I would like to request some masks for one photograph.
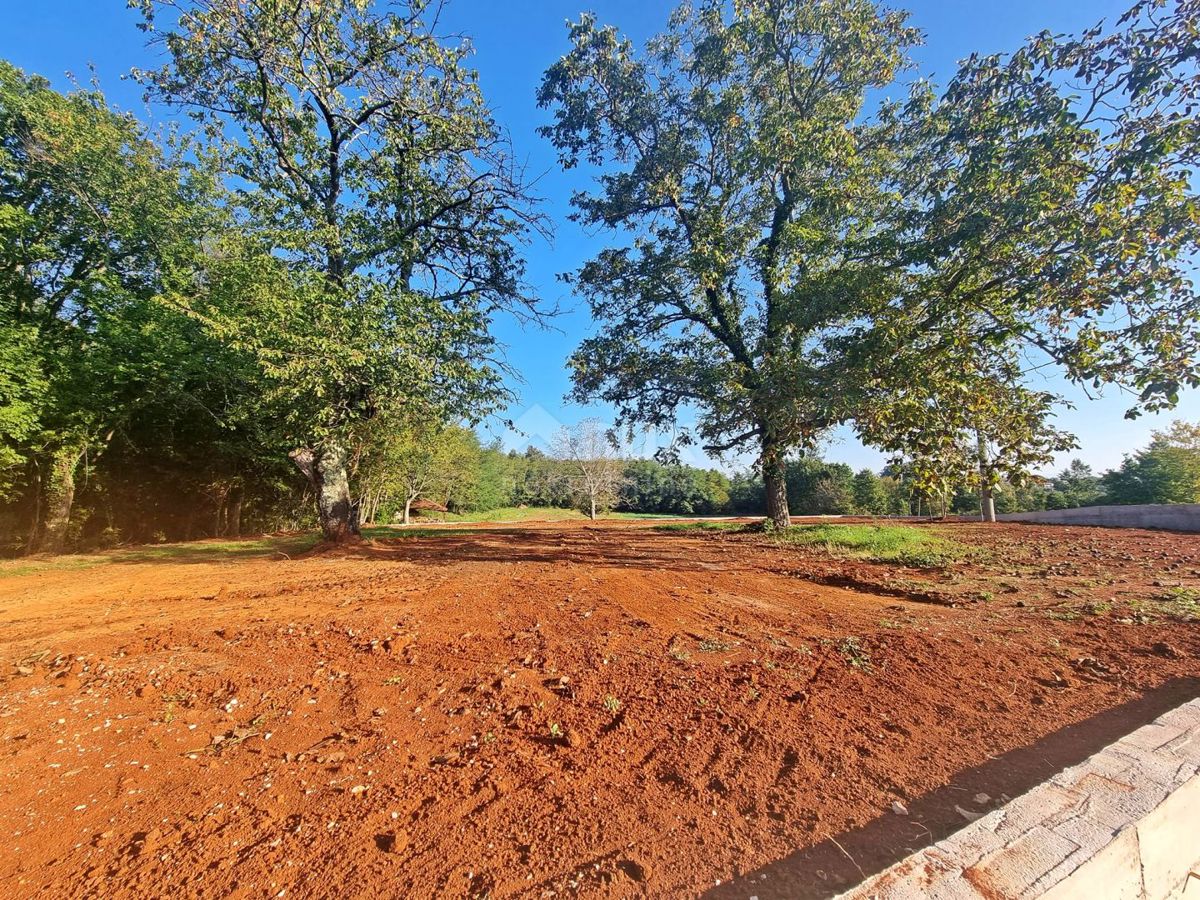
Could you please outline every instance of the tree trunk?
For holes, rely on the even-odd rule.
[[[994,489],[991,482],[991,475],[987,443],[982,432],[977,432],[977,450],[980,481],[980,500],[982,521],[995,524],[996,520],[994,501]]]
[[[994,499],[994,491],[990,484],[983,482],[980,489],[981,507],[981,517],[983,522],[996,523],[996,517]]]
[[[345,449],[336,444],[314,449],[306,448],[293,451],[289,456],[297,467],[308,479],[314,491],[323,539],[334,544],[355,539],[359,533],[356,511],[350,496],[347,456]]]
[[[223,534],[224,528],[223,529],[225,506],[225,499],[224,492],[219,492],[215,499],[215,510],[213,526],[213,537],[218,538]]]
[[[36,552],[38,542],[40,538],[41,530],[42,479],[40,462],[36,457],[32,457],[30,462],[32,467],[32,484],[33,506],[25,553],[32,553]]]
[[[34,545],[34,552],[61,553],[65,546],[75,492],[75,471],[84,454],[84,447],[74,445],[59,450],[53,457],[45,488],[45,512],[40,537]]]
[[[403,524],[407,526],[410,524],[410,514],[411,504],[414,498],[408,497],[405,502],[403,520]]]
[[[596,502],[595,495],[594,493],[589,496],[590,506],[589,518],[592,520],[596,520]]]
[[[241,536],[241,516],[244,497],[244,489],[236,486],[233,490],[227,509],[225,523],[225,529],[228,536],[236,538]]]
[[[791,524],[788,504],[786,478],[786,465],[782,452],[771,442],[764,439],[762,451],[762,469],[766,496],[767,516],[773,525],[778,528],[787,528]]]

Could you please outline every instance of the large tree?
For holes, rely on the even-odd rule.
[[[606,251],[578,274],[577,283],[605,328],[573,355],[576,396],[608,399],[629,419],[665,426],[688,404],[700,409],[699,432],[714,450],[758,440],[772,519],[787,523],[781,456],[833,422],[854,419],[863,438],[941,467],[943,481],[961,467],[964,429],[975,435],[975,465],[984,494],[1002,471],[1014,476],[1071,442],[1048,422],[1054,398],[1026,385],[1031,367],[1053,365],[1084,385],[1116,384],[1136,392],[1131,413],[1173,405],[1182,386],[1200,385],[1200,308],[1192,288],[1200,219],[1191,183],[1198,150],[1196,0],[1138,3],[1113,31],[1098,27],[1075,37],[1038,36],[1012,55],[968,58],[940,96],[924,81],[914,84],[909,102],[881,104],[873,117],[862,105],[867,90],[890,83],[915,37],[900,15],[867,0],[740,0],[731,4],[713,1],[675,13],[669,30],[640,53],[588,17],[571,27],[572,49],[545,77],[539,100],[555,108],[556,120],[547,130],[569,167],[584,161],[605,165],[598,192],[576,198],[581,219],[632,233],[633,247]],[[964,397],[979,419],[961,422]]]
[[[899,202],[892,224],[873,250],[903,277],[843,344],[856,360],[845,383],[864,439],[896,448],[892,424],[906,419],[918,456],[935,444],[959,445],[963,431],[973,431],[1010,461],[997,469],[982,442],[980,457],[985,518],[991,518],[987,470],[1013,479],[1071,443],[1048,423],[1056,398],[1026,386],[1032,369],[1057,369],[1089,390],[1112,384],[1131,393],[1129,416],[1174,405],[1180,388],[1200,386],[1200,305],[1195,294],[1196,254],[1200,246],[1200,209],[1193,182],[1200,155],[1200,71],[1195,32],[1200,6],[1195,0],[1138,2],[1113,29],[1097,26],[1077,36],[1038,35],[1012,54],[967,58],[941,96],[922,83],[905,106],[889,109],[899,156],[893,183]]]
[[[520,173],[478,90],[475,74],[463,64],[469,47],[438,38],[436,9],[425,0],[409,0],[380,10],[361,0],[135,0],[153,42],[166,50],[170,62],[159,70],[137,73],[154,97],[189,110],[201,121],[235,192],[250,234],[263,250],[238,277],[259,287],[238,316],[214,317],[222,334],[255,352],[275,387],[281,427],[293,446],[292,459],[311,482],[325,539],[344,540],[357,532],[348,465],[366,424],[376,413],[419,405],[437,418],[481,414],[503,391],[488,319],[498,309],[535,312],[522,284],[518,243],[537,220]]]
[[[863,119],[867,92],[890,84],[920,35],[898,14],[868,0],[709,0],[673,13],[669,29],[639,52],[612,27],[600,27],[590,15],[569,26],[571,50],[545,73],[538,102],[554,110],[554,123],[544,129],[568,168],[584,163],[606,166],[593,193],[576,195],[577,217],[587,225],[605,226],[631,238],[628,246],[605,250],[574,276],[602,329],[571,357],[576,398],[608,400],[626,421],[666,427],[688,406],[699,410],[696,438],[714,452],[754,445],[761,461],[769,516],[780,526],[789,523],[784,455],[813,441],[839,415],[830,408],[820,338],[852,320],[881,282],[855,248],[869,236],[893,201],[883,184],[893,151],[880,127]]]

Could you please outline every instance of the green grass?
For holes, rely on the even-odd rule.
[[[1173,587],[1152,598],[1170,615],[1187,620],[1200,618],[1200,590],[1186,587]]]
[[[777,539],[784,542],[822,548],[831,553],[842,554],[873,561],[892,563],[922,568],[943,566],[966,556],[967,548],[928,529],[903,525],[835,524],[794,525],[785,531],[774,533]]]
[[[499,509],[460,514],[450,513],[443,515],[444,520],[449,523],[458,522],[509,522],[578,520],[588,518],[582,513],[573,509],[530,507],[505,507]]]
[[[109,561],[106,557],[94,556],[71,555],[50,558],[43,560],[31,561],[8,561],[0,563],[0,577],[19,577],[49,571],[56,571],[86,569]]]
[[[113,562],[215,562],[221,560],[283,555],[292,556],[306,552],[316,545],[320,536],[313,533],[235,541],[223,541],[209,540],[193,542],[140,547],[123,550],[108,551],[104,554]]]

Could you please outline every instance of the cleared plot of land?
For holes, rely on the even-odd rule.
[[[0,894],[7,896],[329,896],[480,897],[545,896],[822,896],[959,825],[1175,703],[1200,693],[1200,535],[1023,526],[920,526],[904,532],[818,525],[780,539],[727,527],[608,522],[434,529],[326,554],[306,555],[306,536],[227,545],[203,543],[0,566]]]

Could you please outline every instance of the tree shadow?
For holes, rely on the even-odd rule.
[[[378,561],[399,561],[431,566],[451,566],[465,563],[570,564],[593,567],[697,572],[744,568],[745,564],[732,559],[721,560],[718,547],[707,546],[703,539],[683,540],[678,533],[659,533],[650,528],[583,527],[564,529],[546,528],[424,529],[421,533],[397,538],[380,539],[331,551],[339,557]]]
[[[829,898],[854,886],[914,852],[948,837],[968,824],[954,807],[978,792],[1014,798],[1179,705],[1200,696],[1200,678],[1176,678],[1136,698],[958,774],[952,783],[908,803],[908,817],[886,811],[867,825],[829,838],[703,893],[706,900],[743,900],[750,895],[764,900],[813,900]]]

